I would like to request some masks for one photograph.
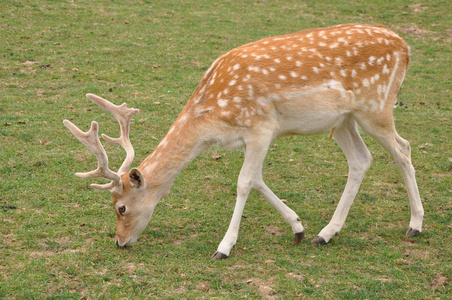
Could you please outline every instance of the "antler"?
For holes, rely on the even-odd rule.
[[[90,130],[86,132],[81,131],[78,127],[68,120],[63,121],[64,125],[73,133],[75,137],[87,147],[98,159],[98,166],[96,170],[84,173],[76,173],[75,175],[82,178],[100,177],[112,180],[110,183],[101,185],[97,184],[91,184],[93,188],[112,191],[115,187],[120,186],[121,176],[129,170],[134,158],[134,150],[129,138],[130,124],[131,117],[140,111],[134,108],[127,108],[126,102],[119,106],[113,104],[107,100],[93,94],[86,94],[88,98],[103,109],[113,114],[119,123],[121,133],[119,138],[112,138],[104,134],[101,135],[106,141],[120,145],[126,150],[126,158],[117,173],[112,171],[108,168],[108,157],[103,146],[100,142],[98,135],[98,122],[92,121]]]

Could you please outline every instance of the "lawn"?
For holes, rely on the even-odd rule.
[[[452,24],[449,1],[297,1],[166,1],[3,0],[0,7],[0,299],[422,299],[449,299],[451,291],[452,165],[451,135],[452,97]],[[95,180],[77,178],[73,173],[94,169],[97,160],[61,123],[67,118],[86,130],[92,120],[99,121],[103,133],[116,137],[118,130],[110,116],[85,98],[85,93],[95,93],[117,104],[124,102],[141,110],[132,123],[131,139],[136,151],[134,167],[150,154],[175,120],[211,63],[220,55],[237,46],[269,36],[293,32],[303,29],[355,22],[384,25],[400,34],[411,47],[411,63],[400,96],[401,104],[394,111],[398,133],[411,142],[413,162],[426,215],[422,235],[411,239],[404,237],[409,221],[408,199],[401,175],[391,157],[367,135],[362,135],[374,159],[341,233],[323,247],[309,243],[331,218],[346,182],[347,164],[339,146],[325,134],[306,137],[285,137],[274,141],[264,164],[264,176],[271,189],[299,214],[306,229],[306,238],[298,245],[294,244],[291,229],[274,209],[256,192],[251,193],[243,216],[238,243],[227,260],[210,260],[227,229],[235,203],[236,183],[244,152],[211,148],[198,157],[178,176],[170,193],[158,206],[151,221],[134,246],[124,249],[115,248],[114,241],[116,219],[110,194],[89,188]],[[117,168],[124,158],[123,150],[106,144],[112,168]]]

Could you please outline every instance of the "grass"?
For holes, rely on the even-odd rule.
[[[220,1],[69,1],[8,0],[0,2],[0,181],[0,299],[118,299],[122,298],[183,299],[209,298],[228,299],[447,299],[451,291],[451,135],[451,25],[449,1],[433,0],[412,4],[408,1]],[[126,102],[142,111],[134,120],[131,138],[136,150],[135,166],[149,154],[170,127],[212,61],[232,48],[263,37],[346,22],[382,24],[397,31],[411,45],[412,61],[399,99],[405,104],[394,111],[399,134],[411,141],[413,160],[426,213],[424,231],[420,237],[408,240],[404,236],[409,220],[408,200],[400,174],[390,156],[368,136],[364,136],[374,159],[342,232],[325,247],[312,246],[309,242],[329,221],[346,181],[347,164],[337,145],[328,140],[328,134],[310,137],[291,137],[275,140],[265,163],[265,177],[271,188],[299,214],[307,231],[307,239],[294,246],[290,229],[273,209],[256,193],[252,192],[246,207],[238,244],[227,261],[209,261],[227,228],[235,201],[236,181],[243,157],[242,151],[208,150],[185,169],[177,179],[170,195],[159,204],[153,218],[137,244],[124,251],[113,246],[115,219],[109,195],[89,188],[90,181],[76,178],[73,172],[92,169],[96,159],[74,139],[62,124],[63,118],[73,119],[86,131],[90,121],[96,119],[107,134],[116,135],[116,126],[104,126],[112,120],[83,96],[90,91],[117,103]],[[107,149],[114,168],[122,162],[123,152],[110,145]],[[223,155],[219,160],[211,157],[216,153]]]

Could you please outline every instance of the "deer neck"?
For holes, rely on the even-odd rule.
[[[160,197],[165,197],[168,193],[171,186],[178,174],[209,145],[202,144],[203,139],[199,137],[200,133],[198,129],[199,125],[194,122],[185,121],[190,118],[182,113],[156,148],[141,164],[138,168],[142,173],[145,178],[146,183],[157,190]]]

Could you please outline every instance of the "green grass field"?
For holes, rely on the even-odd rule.
[[[452,25],[450,1],[349,1],[166,1],[2,0],[0,8],[0,299],[390,299],[449,299],[451,294],[452,241],[451,237],[452,155],[451,149]],[[149,154],[170,127],[206,70],[218,56],[237,46],[265,37],[311,28],[351,22],[382,24],[400,34],[411,46],[412,61],[399,98],[403,105],[395,109],[396,126],[400,135],[411,142],[413,161],[426,214],[422,236],[409,240],[405,236],[409,221],[408,199],[401,175],[392,159],[372,138],[362,135],[374,158],[341,234],[325,246],[314,246],[309,243],[331,218],[346,181],[347,163],[339,147],[325,135],[275,139],[265,163],[264,176],[272,190],[299,214],[306,229],[306,238],[298,245],[294,245],[292,231],[277,212],[257,193],[252,192],[247,203],[237,245],[228,260],[214,261],[209,260],[226,231],[235,203],[236,180],[243,160],[243,152],[212,148],[202,154],[179,175],[169,196],[158,205],[152,220],[135,245],[126,249],[117,249],[114,244],[116,218],[112,207],[110,194],[91,189],[88,185],[96,181],[77,178],[72,173],[94,169],[97,159],[69,133],[62,123],[63,118],[72,120],[84,130],[96,119],[105,133],[116,137],[118,130],[110,116],[85,98],[85,93],[95,93],[117,104],[124,102],[142,111],[133,120],[131,138],[136,151],[135,167]],[[124,158],[123,150],[106,144],[113,170],[117,168]]]

